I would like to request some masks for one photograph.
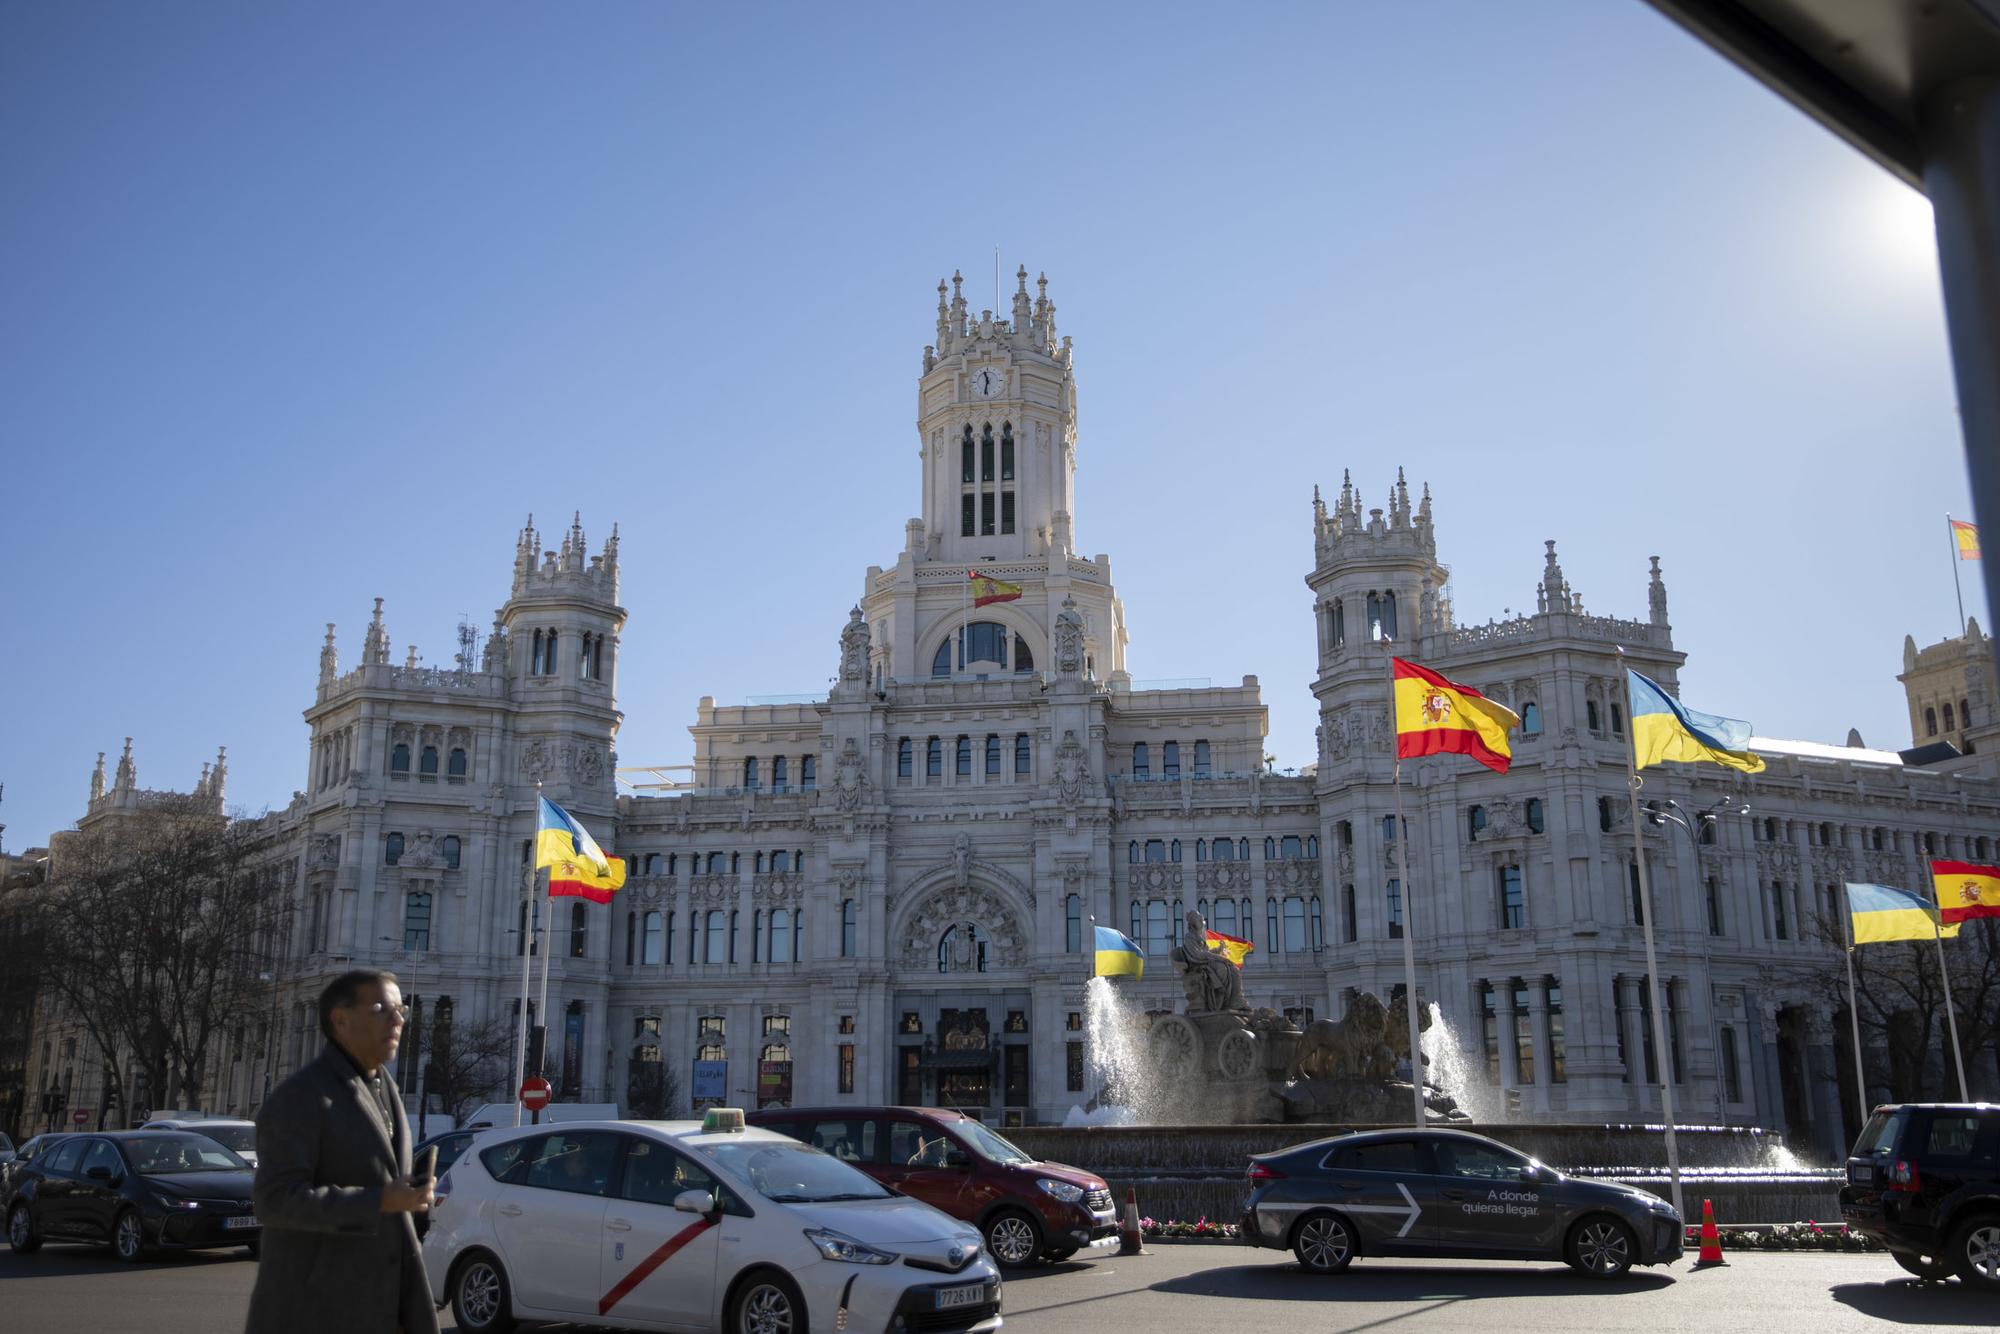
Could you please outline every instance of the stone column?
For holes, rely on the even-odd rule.
[[[1514,979],[1510,977],[1493,979],[1497,1014],[1498,1046],[1501,1086],[1506,1089],[1519,1088],[1520,1082]]]
[[[1649,1107],[1653,1100],[1649,1093],[1645,1057],[1644,1017],[1640,1007],[1640,994],[1644,978],[1620,974],[1615,982],[1621,1028],[1624,1037],[1627,1082],[1631,1086],[1632,1106],[1639,1111]]]
[[[1549,986],[1547,975],[1537,975],[1528,979],[1532,1038],[1535,1054],[1534,1070],[1535,1084],[1540,1091],[1538,1099],[1538,1110],[1547,1111],[1548,1090],[1552,1082],[1552,1069],[1550,1035]]]

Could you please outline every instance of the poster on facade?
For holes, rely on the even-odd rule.
[[[759,1066],[758,1095],[757,1104],[758,1108],[773,1107],[789,1107],[792,1102],[792,1061],[760,1061]]]
[[[727,1096],[727,1062],[716,1060],[694,1060],[693,1065],[692,1090],[691,1096],[695,1101],[722,1102]]]

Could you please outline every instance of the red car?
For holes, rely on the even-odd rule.
[[[1085,1249],[1114,1245],[1118,1228],[1111,1193],[1104,1179],[1074,1167],[1037,1161],[976,1119],[950,1110],[904,1107],[773,1108],[748,1114],[747,1122],[789,1136],[840,1158],[886,1186],[981,1228],[988,1253],[1002,1267],[1017,1268],[1039,1260],[1056,1264]]]

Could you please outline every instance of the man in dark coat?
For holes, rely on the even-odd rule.
[[[438,1322],[412,1217],[432,1205],[431,1182],[412,1179],[408,1126],[399,1094],[384,1069],[394,1058],[406,1016],[393,973],[357,969],[334,980],[319,997],[319,1019],[328,1044],[319,1056],[276,1088],[258,1112],[255,1210],[261,1224],[261,1258],[245,1331],[256,1334],[437,1334]]]

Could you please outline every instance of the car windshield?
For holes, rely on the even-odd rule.
[[[180,1173],[227,1170],[249,1170],[249,1164],[232,1150],[204,1135],[187,1132],[158,1132],[134,1136],[124,1141],[123,1147],[136,1172],[147,1175],[168,1175]]]
[[[703,1143],[698,1149],[768,1199],[778,1203],[812,1203],[889,1198],[891,1194],[861,1172],[818,1149],[792,1142],[750,1140]]]
[[[189,1132],[211,1139],[240,1154],[245,1151],[254,1151],[256,1146],[256,1131],[254,1125],[230,1126],[213,1126],[205,1124],[188,1128]]]
[[[953,1124],[954,1131],[964,1138],[984,1157],[1001,1164],[1025,1164],[1036,1160],[979,1122],[968,1120]]]

